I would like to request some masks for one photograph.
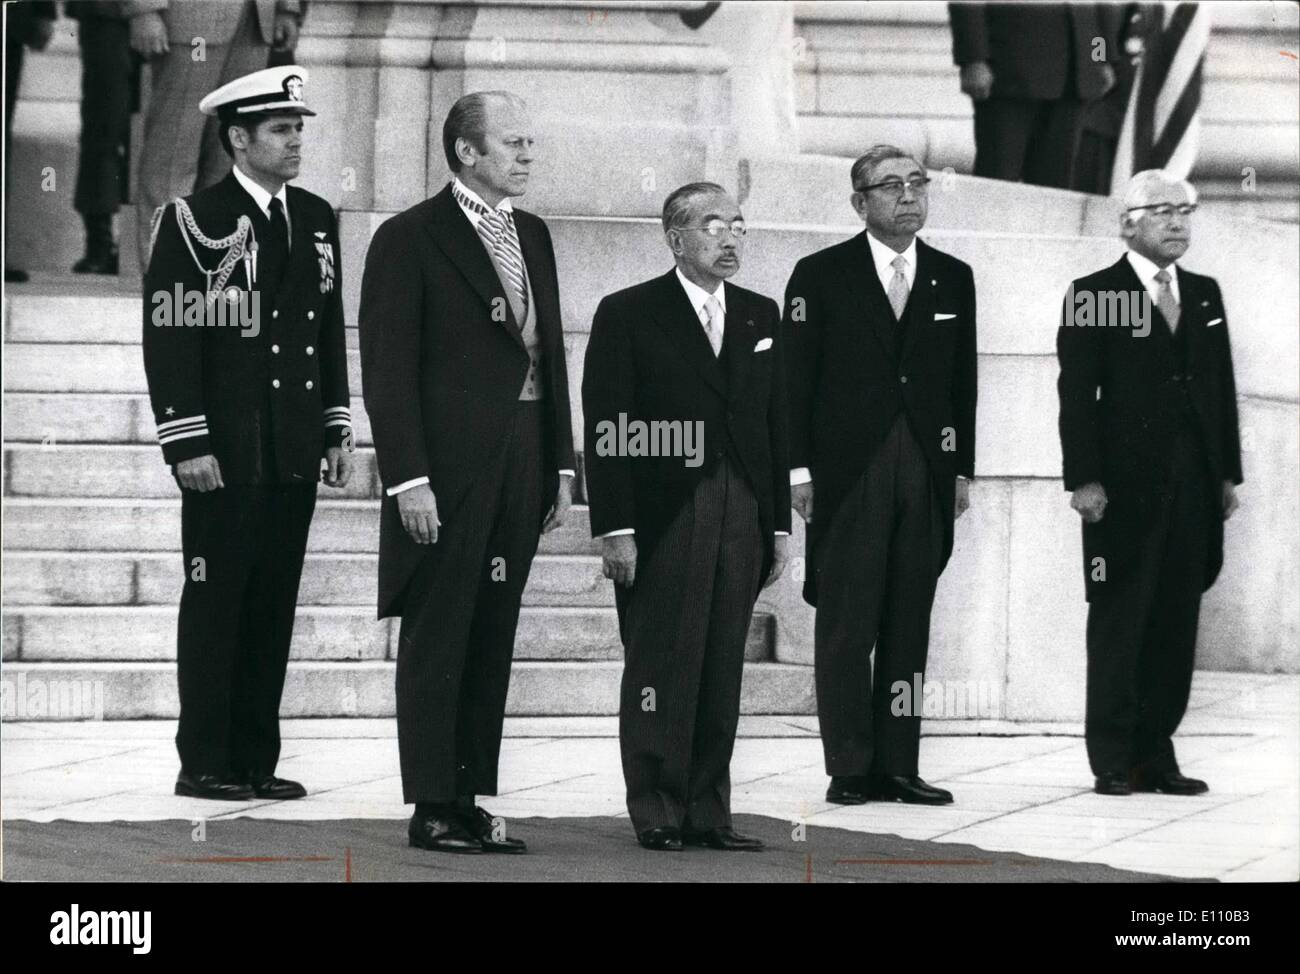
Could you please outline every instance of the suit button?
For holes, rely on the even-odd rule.
[[[272,318],[278,318],[278,309],[276,309],[272,311]]]
[[[1174,374],[1171,378],[1171,380],[1177,382],[1182,380],[1182,374]]]
[[[270,347],[273,354],[279,354],[279,348],[278,344],[274,344]]]
[[[278,389],[280,386],[280,381],[277,379],[272,379],[272,387]]]
[[[314,354],[314,348],[311,346],[306,346],[306,353],[309,357]]]
[[[312,380],[306,380],[305,386],[308,390],[312,389],[314,384]]]
[[[307,315],[307,319],[309,320],[313,320],[314,318],[314,311],[308,311]]]
[[[902,384],[906,384],[908,382],[908,378],[904,375],[905,376],[900,376],[900,381]]]

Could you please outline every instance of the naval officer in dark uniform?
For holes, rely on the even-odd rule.
[[[182,541],[185,577],[178,629],[180,795],[220,799],[297,798],[307,794],[301,784],[274,777],[280,748],[278,719],[303,560],[319,480],[339,489],[350,480],[352,441],[337,228],[334,212],[324,199],[285,183],[299,174],[302,141],[305,71],[293,65],[253,72],[204,97],[199,109],[219,119],[222,144],[235,160],[231,175],[209,188],[166,205],[155,218],[154,241],[144,281],[144,360],[160,445],[182,492]]]

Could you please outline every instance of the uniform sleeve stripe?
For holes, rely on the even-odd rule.
[[[351,426],[350,420],[344,419],[332,419],[326,421],[323,425],[327,428],[333,426],[340,426],[347,427]]]
[[[166,445],[181,440],[201,436],[208,436],[208,431],[205,425],[203,428],[175,433],[166,435],[159,438],[160,445]]]
[[[350,409],[346,407],[332,407],[324,410],[325,415],[333,415],[350,416]]]
[[[206,418],[205,414],[199,414],[194,416],[186,417],[179,419],[171,420],[157,424],[157,431],[161,434],[173,429],[198,424],[202,424],[206,425]]]

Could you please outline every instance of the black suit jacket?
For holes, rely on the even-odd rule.
[[[450,184],[435,196],[387,220],[377,229],[367,254],[361,292],[359,319],[364,398],[371,423],[381,479],[386,489],[427,475],[437,501],[440,521],[453,517],[485,465],[498,454],[512,421],[530,362],[502,284],[475,229],[451,195]],[[558,486],[558,470],[574,468],[568,385],[554,251],[547,225],[536,216],[515,208],[514,218],[535,302],[546,399],[544,496],[553,498]],[[381,510],[379,617],[400,614],[407,581],[427,549],[413,541],[402,528],[395,499],[385,493]]]
[[[143,283],[143,356],[152,407],[167,464],[209,454],[216,455],[226,485],[316,482],[325,448],[341,445],[350,429],[347,359],[342,300],[340,248],[334,211],[325,200],[293,185],[286,189],[291,238],[289,261],[277,288],[269,289],[265,257],[259,258],[259,278],[252,283],[260,298],[258,328],[160,325],[163,306],[179,286],[183,293],[203,292],[207,285],[178,226],[175,203],[165,207]],[[232,173],[215,185],[186,198],[200,231],[212,239],[232,234],[240,216],[249,216],[257,241],[266,244],[270,222]],[[225,285],[226,296],[251,293],[245,262],[240,260]],[[209,249],[190,238],[190,245],[208,270],[216,269],[226,252]]]
[[[786,290],[784,323],[790,408],[790,466],[810,468],[814,487],[814,510],[807,537],[809,565],[813,563],[814,549],[842,501],[887,436],[900,409],[904,410],[928,461],[945,519],[944,566],[952,550],[956,475],[974,477],[977,375],[975,286],[970,266],[917,240],[917,270],[900,336],[886,293],[877,276],[865,232],[798,261]],[[816,605],[815,572],[807,571],[804,598]]]
[[[960,66],[979,61],[988,61],[994,76],[991,98],[1054,99],[1071,96],[1086,101],[1100,97],[1104,91],[1103,64],[1120,62],[1119,19],[1108,15],[1105,4],[1079,3],[949,3],[954,62]],[[1105,40],[1104,59],[1099,62],[1092,60],[1094,38]]]
[[[1091,559],[1104,556],[1110,582],[1123,567],[1171,485],[1171,451],[1190,400],[1207,465],[1214,513],[1206,527],[1211,545],[1204,588],[1211,586],[1222,565],[1223,523],[1218,501],[1221,482],[1242,483],[1237,401],[1226,315],[1218,285],[1212,278],[1176,268],[1181,308],[1179,331],[1186,329],[1186,360],[1181,358],[1163,317],[1152,301],[1150,334],[1136,338],[1132,326],[1076,326],[1068,292],[1057,337],[1059,412],[1065,490],[1072,491],[1088,483],[1099,482],[1107,492],[1108,506],[1100,523],[1083,526],[1085,574],[1089,598],[1095,593]],[[1072,282],[1076,305],[1081,294],[1127,293],[1140,298],[1145,288],[1125,256],[1114,265]]]
[[[692,497],[696,485],[727,453],[733,457],[757,500],[764,548],[763,578],[772,565],[774,532],[790,530],[787,429],[778,307],[770,298],[726,282],[726,317],[722,352],[716,358],[690,301],[674,271],[603,298],[596,311],[586,355],[583,385],[585,464],[593,536],[633,527],[641,559],[647,556],[680,507]],[[618,425],[622,413],[628,420],[703,422],[703,458],[699,466],[689,467],[682,456],[661,457],[604,455],[598,446],[602,421]]]

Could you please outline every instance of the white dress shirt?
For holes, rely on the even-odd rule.
[[[453,176],[453,184],[457,190],[470,200],[488,210],[494,210],[476,193],[457,178]],[[421,476],[386,489],[387,495],[392,496],[416,486],[429,483],[428,476]],[[458,205],[475,229],[482,218],[482,214],[466,206],[453,195]],[[504,197],[495,209],[508,212],[512,210],[510,197]],[[557,472],[561,476],[576,477],[576,470],[562,469]]]
[[[274,196],[245,174],[244,174],[237,164],[232,167],[232,171],[237,181],[250,195],[268,220],[270,219],[270,201],[274,198],[280,200],[291,247],[292,233],[289,221],[289,213],[287,202],[286,184],[282,183],[279,190]]]
[[[708,314],[706,308],[707,301],[711,297],[717,300],[725,317],[726,309],[725,282],[720,281],[715,291],[711,293],[706,291],[687,278],[678,266],[675,272],[698,318],[707,339],[708,333]],[[633,527],[611,531],[595,537],[600,538],[634,534]],[[776,536],[788,536],[790,532],[776,531]]]

